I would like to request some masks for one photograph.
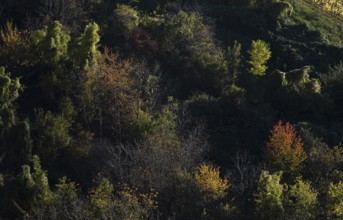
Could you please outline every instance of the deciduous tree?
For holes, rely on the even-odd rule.
[[[342,219],[343,217],[343,182],[340,182],[336,184],[332,183],[330,184],[329,189],[327,194],[328,198],[327,217],[327,219]]]
[[[266,159],[270,169],[276,171],[280,170],[291,173],[295,172],[299,169],[301,164],[306,158],[306,154],[303,148],[303,144],[300,137],[296,133],[294,127],[289,123],[284,124],[280,120],[273,128],[270,132],[271,132],[269,139],[266,145]]]
[[[287,210],[287,214],[289,217],[294,216],[303,219],[314,219],[316,218],[318,202],[317,198],[318,194],[315,189],[311,187],[310,183],[302,180],[299,176],[296,180],[294,185],[290,186],[290,190],[286,194],[284,199],[285,203],[285,207]]]

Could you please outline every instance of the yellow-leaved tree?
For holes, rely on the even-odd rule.
[[[198,201],[201,209],[202,209],[202,219],[227,219],[233,217],[234,213],[234,207],[229,204],[228,192],[229,184],[227,178],[222,178],[220,175],[219,167],[207,163],[203,163],[196,170],[194,175],[195,183],[197,187],[200,192],[200,200]]]
[[[259,76],[265,75],[266,70],[268,69],[266,65],[267,61],[271,58],[271,52],[269,44],[261,40],[254,40],[252,42],[250,50],[248,52],[250,56],[250,61],[249,59],[248,63],[250,66],[249,71],[252,75]]]

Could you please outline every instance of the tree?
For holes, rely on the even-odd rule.
[[[316,214],[316,209],[319,204],[317,198],[318,194],[311,186],[309,182],[303,181],[299,176],[296,180],[294,185],[290,186],[290,190],[286,192],[285,199],[285,207],[287,210],[287,215],[291,217],[291,216],[295,216],[299,218],[300,219],[314,219],[317,217]]]
[[[114,204],[114,214],[117,218],[125,220],[136,219],[149,219],[149,217],[154,210],[157,209],[158,205],[156,198],[158,194],[153,192],[147,193],[139,193],[137,189],[127,186],[123,186],[121,190],[117,192],[117,194],[113,202]]]
[[[328,202],[327,213],[327,219],[342,219],[343,217],[343,182],[340,182],[336,184],[330,183],[329,189],[327,195]]]
[[[241,66],[242,57],[241,54],[241,44],[236,41],[235,40],[233,47],[229,47],[227,51],[228,67],[228,81],[234,85],[238,77]]]
[[[322,193],[327,190],[327,188],[331,182],[337,182],[343,178],[343,172],[341,168],[343,161],[343,148],[339,146],[334,146],[336,147],[331,148],[324,144],[316,144],[309,150],[308,157],[306,161],[306,171],[305,171],[307,175],[312,181],[315,185],[317,190]]]
[[[248,52],[250,56],[250,61],[249,59],[248,63],[250,66],[249,71],[252,75],[259,76],[265,75],[265,73],[267,69],[266,63],[271,57],[271,53],[269,45],[265,42],[261,40],[254,40],[252,42],[250,50]]]
[[[90,219],[90,217],[84,201],[79,196],[80,190],[78,184],[71,182],[65,177],[60,178],[54,188],[54,191],[50,189],[47,172],[43,170],[40,164],[40,158],[35,154],[32,158],[32,166],[26,165],[22,166],[22,170],[18,177],[20,187],[18,191],[20,192],[17,207],[28,219]],[[24,208],[23,210],[20,205]]]
[[[229,183],[227,178],[222,178],[220,175],[219,168],[211,164],[205,163],[201,163],[195,171],[194,176],[195,185],[197,189],[200,196],[196,203],[201,208],[202,212],[202,218],[226,219],[230,217],[233,213],[234,209],[229,203],[228,193]]]
[[[112,219],[115,215],[115,219],[121,219],[125,220],[136,219],[147,219],[149,215],[153,210],[157,208],[157,203],[155,200],[157,194],[153,192],[145,193],[138,193],[138,189],[124,185],[115,195],[114,192],[113,186],[108,179],[103,179],[97,187],[91,190],[88,200],[89,211],[90,211],[92,218],[108,218]]]
[[[69,135],[69,130],[72,124],[63,117],[64,116],[54,114],[49,111],[45,112],[41,109],[37,109],[36,112],[36,119],[33,125],[33,132],[34,148],[34,152],[41,157],[43,162],[47,162],[51,163],[56,159],[61,152],[61,148],[62,149],[66,148],[71,142],[71,138]]]
[[[56,188],[54,192],[53,193],[53,202],[50,206],[51,212],[54,213],[55,211],[55,216],[59,216],[57,218],[63,219],[67,216],[73,219],[77,219],[78,215],[80,215],[81,214],[76,211],[80,211],[77,207],[81,205],[81,202],[78,194],[80,190],[78,184],[74,183],[67,179],[67,177],[62,177],[55,186]],[[50,219],[52,218],[51,216]]]
[[[134,123],[135,115],[138,110],[140,101],[139,96],[134,86],[134,82],[130,75],[132,68],[132,61],[121,59],[118,55],[111,52],[107,49],[105,49],[104,53],[98,57],[97,65],[97,69],[82,79],[80,79],[81,89],[79,98],[84,122],[98,130],[98,134],[100,138],[106,137],[112,139],[122,140],[124,138],[123,134],[128,132],[129,127]]]
[[[104,178],[97,187],[93,189],[90,191],[89,200],[89,209],[92,214],[94,218],[102,218],[108,215],[110,210],[113,205],[113,186],[110,182],[109,180]]]
[[[273,128],[270,132],[271,134],[268,141],[266,145],[266,159],[270,169],[275,170],[282,170],[286,172],[292,173],[298,171],[302,162],[306,159],[306,155],[303,149],[303,144],[300,137],[296,135],[294,127],[288,122],[284,125],[283,125],[282,121],[278,121],[278,122]]]
[[[4,66],[7,70],[9,69],[13,72],[17,73],[21,72],[21,67],[25,67],[30,66],[34,64],[33,59],[37,59],[32,56],[32,47],[33,43],[30,32],[26,30],[19,30],[12,22],[8,21],[5,26],[0,32],[0,65]]]
[[[30,132],[30,126],[28,121],[20,121],[18,118],[16,113],[15,102],[19,96],[19,93],[23,88],[18,78],[11,78],[11,74],[5,72],[5,68],[0,67],[0,152],[2,164],[3,165],[2,169],[9,170],[17,172],[20,168],[21,165],[27,163],[31,159],[32,143]]]
[[[114,12],[119,25],[122,30],[122,32],[128,37],[131,33],[132,35],[133,30],[138,27],[140,20],[139,14],[138,11],[131,7],[127,5],[119,4],[121,5],[118,5]]]
[[[56,98],[54,97],[62,92],[70,91],[71,87],[71,81],[70,76],[66,70],[64,65],[68,59],[69,41],[70,43],[71,38],[62,25],[59,21],[56,21],[48,26],[46,26],[40,30],[35,31],[32,35],[33,36],[35,55],[36,53],[37,66],[40,71],[38,72],[40,81],[39,84],[42,90],[42,94],[45,98],[49,104]]]
[[[279,183],[281,178],[282,172],[278,172],[270,175],[268,171],[262,171],[259,178],[257,191],[255,194],[256,212],[259,217],[264,220],[268,220],[281,219],[284,213],[284,208],[282,203],[282,199],[283,191],[284,186]]]
[[[99,170],[112,178],[128,184],[136,188],[141,192],[150,193],[152,188],[160,194],[156,199],[160,208],[161,218],[166,219],[174,213],[177,219],[188,219],[195,216],[201,216],[201,212],[205,205],[211,208],[211,203],[205,203],[205,195],[208,198],[213,198],[206,191],[203,192],[204,197],[200,200],[200,190],[195,183],[194,172],[206,151],[207,143],[201,125],[183,130],[180,129],[184,122],[178,117],[179,107],[176,101],[169,97],[169,103],[162,108],[161,112],[155,112],[155,115],[149,115],[146,122],[147,126],[143,126],[146,133],[142,139],[138,139],[134,144],[122,144],[112,145],[105,141],[99,142],[95,145],[90,153],[90,159],[97,161],[92,163],[98,165]],[[213,210],[220,207],[220,203],[223,198],[219,195],[220,199],[216,200],[216,206]],[[194,124],[186,124],[190,126]]]
[[[205,24],[204,19],[199,12],[192,12],[188,13],[181,10],[177,15],[169,16],[165,19],[164,30],[164,42],[162,46],[163,56],[167,55],[166,62],[175,67],[177,72],[183,81],[186,91],[199,90],[201,91],[216,92],[221,89],[226,80],[227,63],[223,52],[217,45],[214,37],[209,26]]]
[[[19,93],[22,89],[22,87],[19,81],[19,78],[12,79],[10,74],[5,72],[5,68],[4,67],[0,67],[0,137],[14,125],[16,121],[16,116],[15,109],[13,104],[15,100],[19,97]]]
[[[32,166],[26,165],[22,165],[22,170],[18,177],[18,179],[22,187],[23,193],[29,200],[29,205],[38,204],[47,204],[51,202],[53,198],[53,195],[50,189],[48,181],[47,172],[41,168],[40,158],[35,154],[32,158]]]
[[[41,55],[41,59],[45,60],[49,64],[54,64],[58,63],[62,59],[66,59],[68,51],[68,44],[70,40],[70,36],[62,30],[62,24],[56,20],[55,22],[42,30],[35,31],[34,37],[35,43],[37,47],[38,51]]]
[[[91,67],[96,68],[97,64],[97,61],[100,55],[100,53],[98,50],[100,39],[100,37],[98,33],[100,29],[98,25],[94,22],[90,23],[85,27],[84,32],[76,41],[73,46],[71,52],[70,57],[71,59],[74,63],[74,65],[82,70],[86,70]]]
[[[204,195],[204,199],[207,201],[216,200],[221,199],[227,195],[227,191],[229,186],[228,180],[225,178],[223,179],[220,177],[219,168],[212,166],[214,165],[208,164],[201,164],[198,168],[195,173],[195,181],[200,190]]]

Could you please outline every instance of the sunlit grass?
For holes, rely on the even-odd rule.
[[[313,5],[314,2],[320,0],[305,0],[303,1],[297,1],[295,8],[295,12],[292,17],[297,21],[306,24],[310,29],[314,30],[319,31],[324,38],[330,43],[336,46],[343,47],[343,41],[342,37],[343,33],[343,14],[339,16],[332,16],[328,13],[326,13],[321,9],[315,5]],[[330,2],[334,2],[336,0],[330,0]],[[313,1],[311,5],[309,2]]]

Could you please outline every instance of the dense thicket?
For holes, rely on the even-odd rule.
[[[0,7],[0,219],[213,219],[343,219],[343,149],[341,145],[343,134],[343,33],[342,2],[338,0],[304,0],[294,1],[272,0],[204,0],[197,1],[165,0],[132,1],[120,0],[2,0]]]

